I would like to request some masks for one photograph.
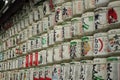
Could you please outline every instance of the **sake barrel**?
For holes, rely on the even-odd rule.
[[[92,61],[94,61],[93,65],[94,63],[93,68],[93,80],[97,80],[98,79],[103,80],[107,80],[107,62],[106,58],[96,58]]]
[[[120,78],[119,76],[120,72],[119,74],[120,68],[120,64],[119,60],[120,62],[120,57],[111,57],[107,58],[107,76],[108,74],[107,78],[108,80],[112,79],[110,80],[119,80]]]
[[[97,30],[98,29],[102,29],[106,27],[107,27],[108,24],[107,19],[107,7],[101,7],[96,9],[95,10],[95,29]]]
[[[107,15],[109,25],[110,24],[115,23],[119,23],[120,21],[120,1],[112,1],[114,2],[110,2],[108,5],[108,14]]]
[[[108,43],[108,38],[107,33],[97,33],[95,34],[94,35],[94,56],[99,55],[104,55],[108,54],[108,49],[107,51]]]
[[[95,30],[95,27],[94,29],[95,25],[95,21],[94,18],[95,20],[94,14],[95,16],[94,12],[87,12],[83,14],[82,17],[82,25],[83,33],[91,32]]]
[[[108,52],[119,52],[120,50],[120,44],[119,46],[120,40],[120,29],[112,29],[114,30],[109,30],[108,33],[109,42],[108,47]]]
[[[80,61],[80,69],[79,73],[80,71],[79,75],[79,79],[89,80],[87,79],[92,80],[94,79],[92,79],[93,69],[93,61],[91,60],[84,60]]]
[[[72,36],[81,35],[82,35],[83,32],[82,27],[82,19],[79,17],[71,19],[72,29]]]
[[[94,40],[93,36],[85,36],[81,38],[82,42],[81,44],[81,48],[82,56],[93,56],[93,40]]]
[[[70,57],[73,58],[80,58],[81,56],[81,40],[79,39],[75,39],[77,40],[72,40],[70,43],[70,49],[71,49],[70,53]]]
[[[82,14],[84,9],[84,5],[83,2],[85,1],[81,0],[74,0],[72,1],[73,11],[73,15],[80,14]]]

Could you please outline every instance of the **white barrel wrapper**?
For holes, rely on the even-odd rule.
[[[32,26],[29,26],[28,31],[27,29],[27,34],[28,38],[32,37]]]
[[[54,47],[54,61],[61,61],[62,59],[62,45],[58,45]]]
[[[120,57],[111,57],[107,58],[108,63],[107,61],[107,68],[108,66],[107,71],[107,76],[108,74],[107,79],[107,80],[111,80],[109,79],[114,80],[119,80],[120,78],[119,73],[120,75],[120,64],[119,60],[120,62]]]
[[[63,4],[62,7],[62,16],[63,20],[67,19],[72,18],[73,12],[72,6],[72,2],[67,2]]]
[[[46,66],[45,69],[45,79],[48,80],[52,80],[52,66]]]
[[[64,33],[64,39],[70,39],[72,37],[72,33],[71,22],[65,22],[67,23],[63,23],[63,26],[62,24],[64,31],[63,30]]]
[[[16,24],[17,30],[19,33],[21,30],[20,22],[19,22]]]
[[[62,6],[57,6],[55,9],[55,22],[58,23],[63,21],[62,18]]]
[[[33,23],[32,26],[32,34],[34,37],[37,33],[37,30],[36,29],[37,23]]]
[[[29,17],[27,15],[24,20],[24,22],[25,28],[29,26]]]
[[[98,79],[103,80],[107,80],[107,62],[106,58],[96,58],[92,61],[94,61],[93,70],[93,80],[97,80]]]
[[[72,36],[81,35],[82,35],[83,32],[82,27],[82,19],[79,17],[75,18],[74,17],[71,21],[72,27]]]
[[[27,42],[27,51],[30,51],[31,49],[31,41],[29,39]]]
[[[27,50],[27,43],[23,43],[21,46],[21,48],[22,54],[26,54]]]
[[[53,45],[55,42],[55,31],[53,30],[49,30],[51,31],[48,31],[49,43],[49,45]]]
[[[84,9],[84,7],[83,0],[74,0],[72,1],[73,11],[73,15],[80,14],[82,14]]]
[[[95,29],[100,29],[105,28],[108,23],[107,22],[107,7],[99,7],[101,8],[97,8],[95,11]]]
[[[20,22],[21,29],[24,29],[25,27],[24,20],[23,18]]]
[[[93,54],[93,40],[94,40],[93,36],[85,36],[81,38],[82,42],[81,44],[81,48],[82,56],[92,56]]]
[[[50,11],[49,2],[47,1],[46,0],[43,4],[43,14],[44,16],[50,14],[51,12]]]
[[[59,25],[60,26],[55,26],[54,30],[55,28],[55,42],[63,41],[63,30],[64,32],[63,26]]]
[[[94,56],[99,55],[106,55],[108,52],[108,48],[107,50],[108,44],[108,38],[107,33],[97,33],[95,34],[94,35]]]
[[[34,19],[33,14],[33,12],[32,12],[30,13],[29,14],[29,24],[31,25],[33,22],[33,17]]]
[[[70,50],[71,48],[70,57],[73,58],[77,58],[75,57],[80,58],[81,56],[81,40],[79,39],[75,39],[77,40],[72,40],[70,43]]]
[[[54,3],[57,4],[63,3],[65,0],[53,0]]]
[[[63,43],[62,46],[62,51],[63,59],[70,59],[70,42],[65,42],[67,43]]]
[[[43,28],[42,23],[42,21],[38,21],[36,27],[36,33],[38,34],[42,33]]]
[[[80,71],[79,78],[77,79],[84,80],[93,80],[92,77],[93,65],[93,61],[91,60],[84,60],[80,62]]]
[[[107,13],[108,18],[108,22],[109,24],[114,23],[119,23],[120,21],[120,1],[112,1],[114,2],[110,2],[108,6],[108,15]]]
[[[78,79],[80,68],[80,63],[78,62],[71,62],[69,67],[68,68],[69,73],[68,74],[68,80],[80,80]]]
[[[33,75],[33,79],[39,79],[39,72],[41,72],[41,70],[44,70],[40,68],[40,71],[38,68],[34,68]],[[40,74],[40,76],[41,76],[41,75]]]
[[[55,12],[51,13],[48,17],[48,25],[50,28],[54,28],[53,27],[55,24]]]
[[[47,30],[49,29],[48,22],[48,17],[46,17],[42,19],[42,24],[43,32],[49,31]]]
[[[38,9],[36,7],[33,12],[34,16],[35,17],[33,17],[35,22],[39,20],[39,16]]]
[[[86,10],[92,9],[95,8],[95,0],[84,0],[84,6]]]
[[[82,17],[82,25],[83,31],[84,33],[89,32],[95,31],[94,30],[95,25],[95,21],[94,18],[95,20],[94,14],[95,16],[94,12],[87,12],[83,14]]]
[[[61,65],[60,76],[60,80],[67,80],[69,77],[69,70],[70,64],[68,63],[62,63]]]
[[[96,7],[106,6],[110,0],[95,0],[95,3]]]
[[[39,52],[39,60],[40,66],[42,64],[46,64],[46,50],[43,50]]]
[[[35,49],[41,49],[42,48],[41,37],[39,36],[35,38]]]
[[[53,53],[54,55],[53,48],[48,48],[47,51],[46,55],[47,59],[47,63],[52,63],[54,59],[52,58],[54,58]]]
[[[54,65],[53,68],[53,72],[52,70],[53,75],[52,76],[52,80],[59,80],[60,79],[60,75],[61,65]]]
[[[43,6],[38,6],[38,18],[41,19],[42,19],[44,15],[43,14]]]
[[[31,40],[30,44],[31,48],[31,50],[34,50],[35,48],[35,40],[33,40],[35,39]]]
[[[47,34],[43,34],[41,39],[42,43],[41,41],[42,45],[43,48],[48,47],[48,34],[46,33]]]
[[[28,39],[27,33],[27,29],[26,28],[23,32],[23,39],[24,41]]]
[[[108,36],[109,40],[108,49],[109,52],[119,52],[120,50],[120,29],[114,29],[109,31],[108,32]]]
[[[44,80],[45,78],[45,68],[43,66],[42,68],[38,68],[40,69],[39,72],[39,78],[40,80]]]

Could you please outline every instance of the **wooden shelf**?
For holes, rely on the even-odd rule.
[[[24,68],[23,66],[23,68],[19,68],[7,70],[4,70],[0,71],[1,72],[6,72],[10,71],[21,70],[33,68],[36,68],[48,66],[52,66],[56,64],[68,63],[72,62],[76,61],[74,62],[79,62],[83,60],[93,60],[95,58],[106,58],[116,56],[120,56],[120,52],[110,52],[110,53],[103,55],[89,56],[82,56],[79,58],[69,59],[58,61],[54,61],[53,63],[41,64],[37,66],[33,66]],[[20,55],[22,56],[26,55],[25,53],[24,55]],[[12,58],[14,59],[18,58],[16,57],[17,58]],[[19,57],[20,57],[20,56],[19,55]]]

